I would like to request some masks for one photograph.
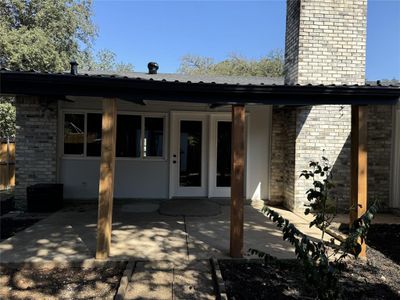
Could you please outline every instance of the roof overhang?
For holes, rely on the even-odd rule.
[[[329,104],[345,104],[364,105],[371,104],[392,105],[398,103],[400,98],[400,88],[383,86],[331,85],[253,85],[227,84],[196,82],[186,82],[118,77],[110,76],[106,77],[93,75],[78,75],[31,72],[9,71],[0,71],[0,95],[24,95],[57,97],[76,96],[117,98],[135,102],[145,100],[174,101],[219,104],[243,104],[252,103],[272,105],[306,105]]]

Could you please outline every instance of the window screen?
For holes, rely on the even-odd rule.
[[[83,155],[84,151],[84,122],[85,114],[64,114],[64,154]]]
[[[164,123],[164,119],[162,118],[150,117],[146,117],[145,120],[144,148],[144,157],[162,157],[163,155]]]
[[[97,113],[88,113],[87,116],[87,156],[100,156],[101,154],[101,148],[102,126],[102,115]]]
[[[117,131],[116,152],[116,156],[121,157],[140,157],[141,155],[140,143],[141,135],[141,117],[133,115],[117,115]]]

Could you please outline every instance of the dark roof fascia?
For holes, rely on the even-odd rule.
[[[63,96],[114,97],[131,101],[150,100],[173,101],[226,104],[236,103],[241,104],[252,103],[286,105],[346,104],[387,104],[392,105],[398,103],[400,96],[400,88],[396,87],[368,86],[359,86],[307,85],[303,86],[297,85],[244,85],[205,83],[199,82],[161,81],[137,78],[129,78],[62,74],[12,71],[0,71],[0,94],[7,95]]]

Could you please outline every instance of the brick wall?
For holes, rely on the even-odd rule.
[[[344,211],[349,208],[350,198],[350,171],[351,141],[350,137],[351,125],[351,106],[323,105],[297,108],[290,107],[273,109],[272,146],[271,197],[270,204],[282,204],[292,210],[302,210],[306,199],[306,190],[311,187],[311,182],[299,177],[302,170],[307,169],[310,160],[320,160],[322,155],[328,158],[333,165],[332,171],[334,176],[335,188],[332,192],[332,196],[337,200],[339,210]],[[392,107],[375,105],[368,108],[368,202],[378,198],[385,208],[390,206],[389,201],[391,188],[390,184],[392,137],[393,126],[392,121]]]
[[[294,195],[295,158],[295,125],[295,111],[291,109],[274,107],[272,115],[272,140],[271,163],[271,174],[270,195],[269,204],[285,204],[288,208],[293,208],[293,201],[288,201],[288,199],[293,199]]]
[[[389,203],[391,188],[391,152],[392,148],[393,116],[392,117],[393,111],[391,106],[369,106],[368,115],[368,196],[368,200],[372,201],[377,198],[383,205],[383,207],[389,207]]]
[[[334,193],[339,202],[339,207],[348,207],[350,192],[350,148],[351,146],[349,137],[351,129],[351,110],[350,106],[329,105],[320,105],[322,106],[303,107],[296,110],[296,149],[295,188],[294,207],[300,209],[306,201],[306,191],[312,186],[312,182],[299,177],[302,170],[307,169],[310,161],[320,161],[322,156],[327,157],[333,166],[332,170],[334,177],[335,189]]]
[[[57,103],[53,101],[47,101],[46,99],[35,97],[17,97],[16,102],[16,122],[17,126],[16,141],[16,183],[15,190],[16,208],[21,209],[26,209],[26,187],[36,183],[55,183],[57,178]]]

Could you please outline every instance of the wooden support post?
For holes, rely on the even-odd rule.
[[[104,99],[103,102],[102,128],[101,151],[100,173],[99,184],[98,222],[97,229],[97,240],[96,259],[106,259],[110,253],[111,240],[112,220],[113,198],[114,182],[115,156],[116,130],[116,113],[117,109],[116,104],[116,99]]]
[[[244,216],[244,183],[245,145],[245,107],[242,105],[232,105],[232,136],[231,140],[232,145],[231,160],[231,203],[230,226],[230,256],[235,258],[242,257],[243,253],[243,244]]]
[[[351,113],[351,192],[350,227],[354,221],[365,213],[367,209],[367,117],[368,107],[366,106],[353,105]],[[366,253],[366,246],[363,242],[360,257],[365,257]]]

